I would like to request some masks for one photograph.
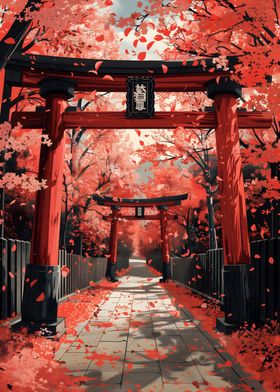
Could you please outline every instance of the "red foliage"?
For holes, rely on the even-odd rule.
[[[215,328],[216,324],[216,318],[224,316],[219,307],[219,306],[199,296],[194,294],[188,289],[174,283],[168,283],[163,286],[173,296],[177,303],[181,304],[190,311],[194,318],[200,321],[202,328],[208,332],[212,337],[220,342],[225,349],[244,369],[256,379],[262,382],[266,391],[271,392],[280,389],[280,371],[278,366],[280,359],[280,342],[279,337],[280,329],[280,325],[273,321],[268,325],[258,329],[254,324],[251,329],[243,328],[229,336],[217,332]],[[228,362],[226,366],[231,366]]]
[[[69,370],[61,363],[54,360],[54,353],[60,348],[63,343],[69,342],[67,335],[76,334],[76,327],[81,323],[90,319],[100,302],[105,299],[112,288],[118,286],[104,280],[92,288],[70,297],[59,305],[58,314],[59,317],[65,317],[67,332],[59,341],[46,339],[39,336],[28,335],[24,329],[19,333],[12,333],[7,322],[0,323],[0,380],[1,392],[7,392],[10,390],[17,392],[25,392],[34,391],[38,392],[51,391],[64,392],[69,389],[78,392],[80,383],[86,380],[86,377],[73,377],[68,374]],[[110,327],[112,323],[100,323],[100,327]]]

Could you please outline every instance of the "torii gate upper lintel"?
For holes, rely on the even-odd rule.
[[[166,282],[171,276],[169,248],[169,244],[167,232],[167,221],[170,219],[176,219],[176,216],[168,214],[168,207],[180,205],[182,200],[187,199],[188,194],[172,196],[141,199],[136,199],[116,198],[106,196],[101,198],[99,195],[93,195],[92,199],[96,201],[98,205],[106,206],[111,208],[111,215],[104,217],[106,220],[110,220],[111,224],[109,246],[109,252],[106,276],[111,281],[117,281],[116,276],[117,248],[117,236],[118,224],[121,219],[130,220],[160,220],[161,242],[162,270],[163,278],[159,281]],[[135,208],[135,215],[123,216],[120,211],[124,207]],[[145,208],[152,208],[157,207],[159,213],[155,215],[145,215]]]

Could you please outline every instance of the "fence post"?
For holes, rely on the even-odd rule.
[[[275,257],[276,267],[276,271],[277,269],[276,275],[276,279],[277,283],[276,288],[276,299],[277,297],[276,305],[277,319],[279,323],[280,321],[280,278],[280,238],[275,238],[275,253],[276,259]]]
[[[75,269],[74,264],[75,256],[72,252],[71,254],[70,261],[70,279],[71,277],[70,282],[71,282],[70,285],[70,293],[71,295],[74,291],[75,293],[74,283],[75,273]]]
[[[0,238],[0,248],[1,260],[0,289],[0,315],[1,319],[6,319],[8,316],[8,270],[7,249],[7,240],[3,238]]]
[[[74,277],[75,284],[74,286],[75,290],[83,288],[81,285],[80,278],[80,270],[79,259],[79,255],[77,254],[75,254],[75,260],[74,264],[75,268],[75,279]]]
[[[261,255],[263,253],[261,249],[261,241],[255,241],[251,243],[251,267],[248,271],[249,300],[248,303],[248,322],[259,322],[260,320],[261,308],[261,304],[266,303],[261,300],[265,301],[264,294],[265,296],[265,290],[262,294],[261,281],[262,278],[265,280],[265,275],[262,277],[261,272],[263,268],[263,263]]]
[[[174,257],[171,257],[170,263],[171,271],[171,279],[174,280],[173,269]]]
[[[8,240],[8,317],[16,313],[16,288],[15,277],[15,273],[16,253],[15,255],[16,244],[15,240],[9,239]]]
[[[62,262],[62,250],[59,250],[58,259],[58,265],[61,272]],[[60,282],[58,295],[58,299],[61,299],[62,297],[62,282],[64,278],[62,277],[62,273],[61,276],[61,280]]]
[[[82,257],[83,269],[83,278],[84,286],[86,286],[87,273],[87,269],[86,258],[85,256]]]
[[[66,286],[66,290],[65,295],[68,295],[70,292],[70,278],[71,270],[70,272],[65,279]],[[70,265],[69,260],[70,256],[66,251],[65,256],[65,264],[69,269]]]
[[[203,292],[206,293],[206,278],[207,274],[206,267],[206,254],[203,254],[202,263],[203,279]]]
[[[211,274],[210,257],[209,250],[207,250],[206,253],[206,293],[209,297],[210,296],[211,288]]]
[[[266,284],[265,286],[266,278],[265,257],[265,245],[264,241],[258,241],[259,245],[259,253],[260,257],[259,261],[260,265],[260,278],[261,276],[260,283],[260,317],[261,321],[265,321],[266,317],[266,308],[265,304],[266,298]]]
[[[15,273],[15,277],[16,305],[16,313],[19,314],[21,313],[22,290],[21,286],[22,284],[22,246],[21,241],[17,240],[15,241],[16,247],[16,254]]]
[[[265,255],[266,277],[266,317],[273,321],[276,317],[276,288],[277,284],[276,277],[277,277],[276,270],[276,255],[277,257],[276,250],[276,242],[273,238],[265,241]]]

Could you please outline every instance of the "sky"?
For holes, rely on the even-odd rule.
[[[139,0],[114,0],[113,3],[113,5],[111,7],[116,14],[122,16],[128,16],[133,12],[136,10],[140,10],[139,9],[137,6],[137,2],[138,4]],[[148,4],[148,2],[144,0],[142,0],[141,3],[145,5],[146,4]]]
[[[137,5],[139,2],[139,0],[114,0],[112,5],[111,10],[116,13],[117,17],[129,17],[132,13],[141,10]],[[127,48],[131,53],[131,50],[136,50],[133,46],[133,42],[135,39],[134,34],[130,34],[124,38],[123,29],[117,29],[119,34],[120,39],[123,38],[121,42],[121,46],[123,54]],[[156,60],[161,58],[157,52],[163,50],[166,46],[163,41],[158,41],[147,53],[146,60]],[[139,42],[137,46],[137,53],[141,52],[146,50],[147,43],[143,43]],[[146,35],[148,42],[153,40],[154,33],[150,32],[152,33]],[[143,5],[148,4],[148,1],[142,0],[141,2]],[[135,59],[135,57],[131,55],[131,59]],[[150,17],[151,22],[154,19]]]

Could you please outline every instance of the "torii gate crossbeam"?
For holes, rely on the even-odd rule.
[[[80,127],[90,129],[169,129],[173,129],[181,126],[187,129],[194,129],[203,128],[201,129],[217,128],[218,123],[214,112],[155,112],[154,117],[147,119],[130,119],[126,118],[125,113],[115,112],[66,112],[63,114],[61,126],[67,129],[78,128]],[[261,112],[257,111],[247,112],[238,111],[238,123],[239,129],[260,129],[270,128],[272,120],[270,112]],[[16,125],[19,121],[24,129],[43,129],[46,116],[45,113],[25,112],[14,112],[12,115],[12,125]]]

